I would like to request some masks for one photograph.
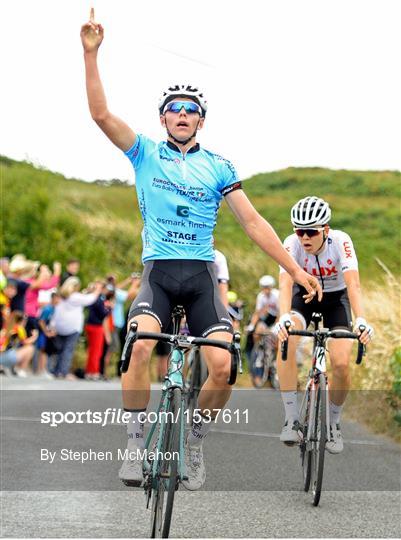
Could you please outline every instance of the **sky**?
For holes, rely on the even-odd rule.
[[[16,159],[25,159],[66,176],[86,180],[118,178],[134,182],[134,172],[128,160],[103,134],[90,118],[87,105],[80,28],[88,19],[91,5],[95,7],[95,19],[105,27],[105,36],[99,52],[99,66],[110,111],[123,118],[135,131],[161,141],[165,136],[158,117],[157,102],[162,91],[167,85],[184,82],[200,85],[209,101],[207,119],[198,139],[201,145],[230,159],[243,179],[255,174],[293,166],[316,166],[364,170],[401,169],[401,37],[400,27],[401,3],[397,0],[206,0],[196,2],[153,0],[2,0],[0,4],[2,65],[0,153]]]

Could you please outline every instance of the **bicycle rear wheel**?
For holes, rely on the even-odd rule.
[[[326,381],[325,375],[321,373],[319,375],[319,384],[317,390],[317,394],[315,414],[315,420],[312,453],[312,462],[311,466],[312,472],[312,497],[313,505],[317,506],[320,500],[323,480],[324,465],[327,430],[326,419],[327,398]]]
[[[163,431],[160,435],[163,439],[161,450],[160,460],[157,477],[153,479],[154,485],[152,492],[151,527],[151,538],[168,538],[170,527],[174,501],[175,492],[178,486],[178,464],[180,429],[180,424],[181,390],[175,387],[171,392],[168,402],[167,410],[166,421]]]

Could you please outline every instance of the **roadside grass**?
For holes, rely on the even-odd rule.
[[[360,366],[352,365],[352,390],[347,401],[346,411],[348,416],[364,423],[374,432],[386,434],[401,443],[401,359],[400,304],[401,298],[400,283],[379,259],[378,263],[385,275],[385,283],[381,285],[371,283],[364,291],[364,301],[367,319],[373,326],[375,330],[375,336],[368,348],[368,352]]]

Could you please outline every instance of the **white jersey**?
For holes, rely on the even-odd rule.
[[[276,289],[271,289],[270,294],[266,294],[266,293],[262,291],[257,295],[256,302],[256,306],[255,310],[258,311],[262,310],[273,316],[277,316],[279,312],[279,291]]]
[[[284,247],[292,256],[299,265],[308,273],[316,277],[321,281],[324,292],[332,292],[342,290],[346,288],[343,275],[346,272],[352,270],[358,270],[358,262],[352,241],[349,235],[339,230],[334,230],[330,229],[322,251],[317,256],[306,252],[303,248],[301,243],[295,233],[287,237],[284,242]],[[280,266],[280,273],[286,272]]]
[[[218,282],[229,282],[229,274],[227,262],[225,255],[221,252],[216,249],[214,251],[215,255],[214,268],[215,272]]]

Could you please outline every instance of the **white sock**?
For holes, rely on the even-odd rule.
[[[188,435],[187,441],[189,446],[201,447],[203,441],[210,429],[215,419],[211,419],[208,417],[204,417],[200,414],[201,418],[199,422],[193,421],[191,430]]]
[[[330,424],[339,424],[343,405],[337,405],[329,401],[330,420]]]
[[[143,449],[145,444],[144,437],[144,422],[139,420],[139,415],[143,418],[146,409],[141,410],[125,410],[125,414],[130,412],[130,417],[127,424],[128,445],[127,446],[129,450],[140,448]]]
[[[285,410],[285,420],[288,421],[292,420],[293,421],[299,419],[299,415],[297,397],[297,391],[291,391],[289,392],[281,392],[281,395],[283,402]]]

